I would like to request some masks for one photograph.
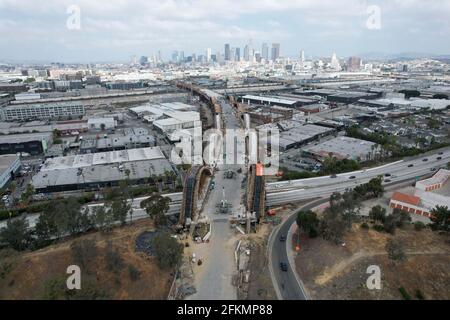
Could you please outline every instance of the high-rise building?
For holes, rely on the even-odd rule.
[[[240,48],[236,48],[235,53],[235,61],[238,61],[239,62],[241,58],[240,53]]]
[[[350,57],[348,61],[348,65],[347,67],[348,71],[359,71],[361,68],[362,62],[361,58],[357,57]]]
[[[229,61],[230,59],[230,53],[231,55],[230,48],[230,44],[225,44],[225,50],[224,54],[225,58],[225,61]]]
[[[261,54],[259,52],[255,52],[255,58],[256,62],[261,63]]]
[[[273,43],[272,46],[271,59],[274,61],[280,57],[280,44],[278,43]]]
[[[172,62],[176,62],[175,63],[179,61],[179,55],[178,51],[174,51],[172,54]]]
[[[148,62],[148,57],[146,56],[142,56],[140,59],[140,64],[143,65],[147,64]]]
[[[245,45],[244,50],[243,56],[245,61],[249,61],[250,59],[250,49],[249,45]]]
[[[211,60],[211,52],[212,54],[211,48],[207,48],[206,53],[206,58],[207,62],[210,62]]]
[[[267,44],[268,43],[263,43],[262,46],[262,58],[266,60],[266,62],[269,58],[269,48]]]
[[[185,58],[184,51],[180,51],[179,58],[180,62],[185,62]]]
[[[301,50],[300,53],[300,62],[303,64],[305,61],[305,54],[304,50]]]
[[[333,53],[331,60],[331,61],[330,65],[333,70],[337,71],[341,71],[341,67],[338,59],[336,55],[336,53]]]

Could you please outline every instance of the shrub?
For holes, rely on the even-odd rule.
[[[407,291],[402,287],[400,287],[399,290],[402,296],[405,300],[411,300],[411,297]]]
[[[139,269],[138,269],[134,266],[133,265],[129,265],[128,268],[129,276],[132,281],[137,281],[140,277],[141,273]]]
[[[368,224],[365,222],[363,223],[362,223],[360,227],[363,229],[369,229],[370,228]]]
[[[424,223],[419,221],[418,221],[414,223],[414,228],[416,231],[420,231],[424,229],[426,227]]]
[[[415,295],[417,299],[421,300],[425,300],[425,298],[421,291],[420,290],[416,290],[416,294]]]
[[[373,229],[378,232],[384,232],[385,230],[384,226],[382,225],[377,224],[373,226]]]

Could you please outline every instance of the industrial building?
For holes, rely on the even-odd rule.
[[[154,147],[156,144],[154,136],[149,135],[147,130],[147,133],[143,134],[139,134],[129,133],[122,135],[108,135],[101,137],[90,139],[83,139],[80,145],[80,153],[84,154],[91,153],[112,151],[117,150],[134,149],[139,148]]]
[[[87,123],[88,125],[89,130],[100,131],[108,130],[109,131],[113,131],[117,125],[117,121],[112,117],[104,117],[100,118],[89,118]]]
[[[41,169],[32,179],[32,184],[37,192],[55,192],[75,190],[97,190],[106,187],[118,186],[120,181],[127,179],[133,184],[140,184],[149,183],[152,177],[164,176],[168,172],[174,171],[171,165],[158,146],[151,148],[146,148],[107,152],[73,156],[59,157],[46,160]]]
[[[51,132],[47,132],[45,133],[16,134],[8,135],[0,135],[0,154],[8,154],[27,153],[31,155],[39,155],[45,153],[47,149],[51,146],[53,140],[53,136]]]
[[[416,182],[414,194],[407,194],[400,192],[395,192],[390,201],[390,207],[400,209],[409,213],[426,217],[431,218],[430,212],[437,206],[445,206],[450,207],[450,170],[441,169],[434,175],[430,178]]]
[[[21,166],[20,158],[16,155],[0,155],[0,188],[4,188],[8,183],[10,181],[14,178],[15,175],[19,170]]]
[[[321,161],[331,155],[339,160],[348,159],[363,161],[366,161],[372,159],[374,154],[378,152],[377,144],[372,142],[349,137],[341,136],[318,144],[314,146],[306,148],[303,152],[305,154]]]
[[[26,121],[33,120],[56,119],[69,119],[85,116],[85,106],[79,103],[69,102],[39,103],[31,103],[33,104],[26,103],[6,105],[0,109],[0,120],[5,121]]]
[[[284,122],[293,124],[289,129],[284,131],[280,133],[279,138],[279,146],[281,151],[285,151],[294,148],[298,148],[310,142],[333,133],[336,131],[331,128],[324,127],[310,124],[305,125],[296,121]],[[286,129],[286,125],[281,127]]]

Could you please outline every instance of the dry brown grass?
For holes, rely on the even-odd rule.
[[[140,253],[136,253],[134,249],[136,237],[144,231],[153,229],[152,223],[146,219],[124,227],[114,229],[110,234],[104,234],[99,232],[93,233],[59,243],[37,251],[24,253],[19,256],[14,268],[4,279],[0,280],[0,299],[38,299],[42,297],[43,286],[46,280],[59,276],[67,277],[66,272],[67,266],[73,264],[70,246],[75,240],[90,239],[95,241],[99,255],[88,266],[96,280],[96,285],[106,291],[109,298],[116,299],[166,299],[171,283],[171,277],[170,272],[160,270],[153,259]],[[105,256],[104,252],[108,241],[112,242],[113,247],[117,249],[124,262],[124,267],[118,276],[106,269]],[[136,267],[141,273],[139,280],[131,281],[128,270],[129,265]]]

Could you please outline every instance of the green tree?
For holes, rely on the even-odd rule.
[[[389,258],[390,259],[394,261],[406,261],[405,245],[403,241],[399,239],[389,239],[386,244],[385,248]]]
[[[51,206],[47,206],[41,214],[39,215],[38,220],[35,226],[35,231],[37,238],[38,246],[46,245],[54,237],[60,237],[60,230],[58,229],[57,220],[58,220],[56,216],[61,213],[57,211],[53,208]]]
[[[25,192],[22,193],[21,198],[22,202],[25,206],[28,205],[31,200],[32,197],[35,191],[33,185],[31,184],[27,184],[25,191]]]
[[[83,271],[89,274],[91,272],[89,267],[92,262],[98,255],[96,244],[93,240],[86,239],[84,240],[78,240],[73,242],[70,247],[71,249],[72,257],[75,263],[81,267]]]
[[[184,246],[181,244],[167,233],[164,232],[157,235],[152,241],[152,247],[154,248],[156,260],[158,265],[161,269],[168,269],[173,268],[178,265],[181,261]]]
[[[97,228],[102,231],[106,232],[110,232],[112,229],[113,225],[115,221],[114,216],[112,213],[112,210],[108,209],[104,206],[98,206],[93,209],[93,220]]]
[[[450,231],[450,209],[446,206],[436,206],[435,208],[431,210],[431,216],[432,214],[431,221],[432,221],[431,228],[434,230],[444,231],[446,232]]]
[[[12,220],[8,220],[6,227],[0,230],[0,243],[4,243],[14,250],[18,251],[22,251],[26,249],[30,245],[31,239],[30,233],[28,230],[29,224],[25,217]]]
[[[383,224],[385,231],[394,235],[396,228],[400,228],[404,227],[404,225],[411,222],[411,218],[409,214],[405,211],[395,208],[392,213],[392,214],[387,216]]]
[[[164,226],[167,222],[165,214],[168,212],[171,199],[167,197],[164,197],[158,194],[152,196],[142,201],[140,205],[154,221],[155,225],[158,227]]]
[[[385,221],[386,217],[386,209],[382,207],[379,205],[372,207],[371,212],[370,210],[369,216],[370,218],[376,221],[382,222],[383,223]]]
[[[316,213],[315,213],[310,210],[306,211],[301,211],[298,213],[296,221],[299,228],[305,232],[311,237],[317,235],[318,231],[319,224],[319,220],[317,217]]]
[[[131,204],[128,203],[127,199],[123,198],[117,198],[111,203],[111,207],[112,215],[116,221],[120,221],[122,225],[126,223],[126,219],[129,212],[131,208]]]

